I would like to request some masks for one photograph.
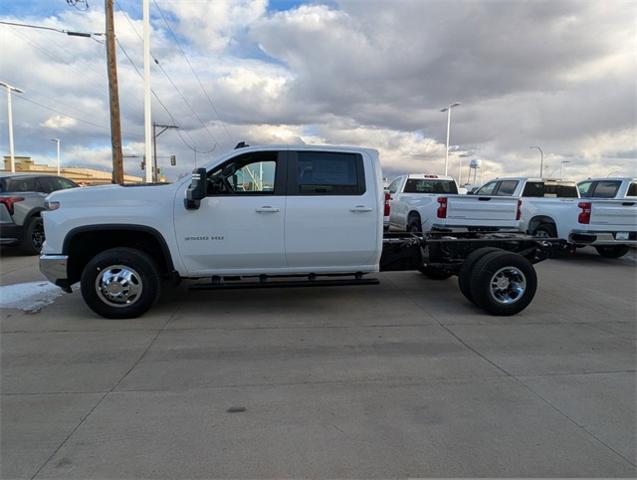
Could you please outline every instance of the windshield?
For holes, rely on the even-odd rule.
[[[458,194],[457,187],[454,181],[450,180],[424,179],[408,179],[404,189],[404,193],[413,193],[436,194]]]

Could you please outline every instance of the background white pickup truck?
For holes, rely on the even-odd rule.
[[[636,202],[625,199],[579,198],[578,188],[574,182],[558,180],[521,177],[496,179],[487,183],[477,191],[477,195],[484,194],[500,195],[521,198],[521,229],[537,237],[566,239],[576,246],[591,245],[595,246],[601,255],[614,258],[621,256],[628,251],[628,245],[637,243],[635,236],[637,228],[637,209]],[[619,192],[628,192],[629,186],[625,184]]]
[[[515,199],[490,195],[471,196],[458,194],[457,184],[452,177],[426,174],[411,174],[398,177],[387,187],[390,195],[389,206],[389,230],[415,232],[480,230],[484,231],[515,230],[519,229],[519,202]]]
[[[197,283],[189,288],[263,288],[293,286],[377,284],[379,279],[363,278],[366,273],[391,270],[418,270],[434,279],[445,279],[457,273],[461,291],[471,302],[496,315],[512,315],[527,307],[535,294],[537,279],[532,264],[544,259],[552,248],[561,248],[561,242],[541,242],[525,236],[470,233],[463,239],[441,234],[436,238],[409,234],[383,234],[383,183],[377,151],[354,147],[267,146],[239,148],[194,171],[192,177],[168,184],[118,186],[114,185],[70,190],[49,195],[43,215],[46,239],[40,259],[41,272],[52,282],[68,291],[79,280],[83,297],[91,309],[108,319],[137,317],[150,308],[161,292],[163,279],[210,279],[210,283]]]

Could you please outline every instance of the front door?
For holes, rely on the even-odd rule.
[[[181,199],[177,199],[175,215],[176,234],[182,260],[191,275],[212,274],[273,273],[284,266],[285,172],[282,156],[277,151],[250,153],[237,156],[208,172],[208,196],[202,200],[197,210],[186,210]]]

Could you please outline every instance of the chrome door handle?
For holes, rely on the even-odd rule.
[[[350,209],[350,211],[355,213],[364,212],[369,212],[373,210],[372,208],[366,207],[362,205],[359,205],[355,207]]]
[[[256,208],[256,210],[255,211],[259,213],[273,213],[281,211],[279,210],[281,209],[270,206],[261,206],[263,207]]]

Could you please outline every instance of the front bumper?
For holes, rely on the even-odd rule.
[[[569,235],[569,241],[576,244],[593,245],[637,245],[637,232],[629,232],[629,239],[617,239],[617,234],[620,232],[584,231],[574,230]]]
[[[71,289],[68,283],[68,275],[67,271],[68,257],[67,255],[45,255],[40,255],[39,263],[39,267],[42,274],[51,282],[67,291]]]

